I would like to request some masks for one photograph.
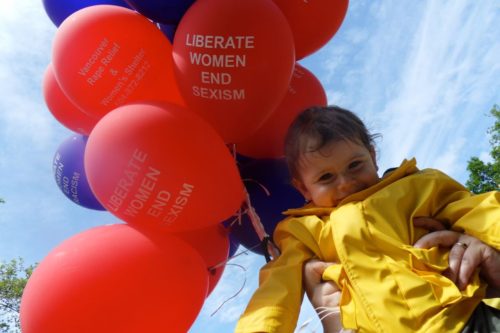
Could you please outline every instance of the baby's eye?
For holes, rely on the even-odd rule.
[[[326,174],[321,175],[318,180],[320,182],[325,182],[330,180],[333,179],[333,174],[329,173],[324,173]]]
[[[351,170],[355,170],[359,168],[362,164],[362,162],[360,161],[355,161],[351,163],[350,163],[348,167],[350,171]]]

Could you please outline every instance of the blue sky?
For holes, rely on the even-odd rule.
[[[319,51],[300,62],[314,73],[323,84],[330,102],[355,111],[365,120],[370,129],[383,135],[378,144],[380,170],[398,165],[403,158],[416,157],[420,167],[431,167],[443,170],[462,183],[467,180],[466,165],[471,155],[488,159],[489,146],[486,131],[493,121],[487,115],[493,104],[500,103],[500,40],[500,3],[495,0],[402,1],[396,0],[351,0],[345,21],[333,39]],[[56,29],[44,12],[41,0],[3,0],[0,15],[0,179],[0,196],[7,201],[0,208],[0,261],[22,256],[28,263],[39,262],[54,247],[66,238],[92,227],[118,221],[108,213],[89,210],[73,204],[58,189],[52,175],[52,159],[58,145],[72,133],[58,123],[46,108],[42,97],[41,82],[43,73],[50,60],[52,40]],[[232,332],[236,321],[256,286],[258,269],[264,262],[263,258],[251,254],[241,256],[231,262],[244,267],[229,265],[216,289],[206,301],[198,318],[191,329],[191,333]],[[314,321],[300,332],[312,332],[317,326],[313,311],[306,305],[299,321],[299,326],[310,319]],[[236,297],[225,303],[217,313],[211,315],[223,302],[233,296],[244,284],[243,289]]]

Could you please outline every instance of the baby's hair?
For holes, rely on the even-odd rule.
[[[298,174],[298,166],[301,156],[305,153],[318,151],[329,144],[338,141],[350,141],[362,144],[369,149],[374,149],[374,139],[380,135],[376,134],[370,134],[366,127],[359,117],[350,111],[336,106],[327,106],[325,107],[312,107],[305,110],[299,114],[289,127],[285,141],[285,154],[290,174],[292,178],[297,178]]]

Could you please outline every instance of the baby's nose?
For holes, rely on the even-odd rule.
[[[337,180],[338,182],[337,187],[338,193],[342,198],[347,196],[355,192],[355,184],[354,180],[350,177],[345,175],[340,175]]]

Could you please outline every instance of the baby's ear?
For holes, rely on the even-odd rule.
[[[304,185],[303,182],[295,178],[292,179],[292,184],[303,196],[308,202],[309,200],[310,202],[311,198],[307,189]]]
[[[374,146],[372,145],[370,145],[370,149],[369,150],[373,163],[375,166],[377,171],[378,171],[378,167],[376,157],[376,151]]]

